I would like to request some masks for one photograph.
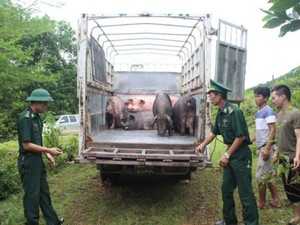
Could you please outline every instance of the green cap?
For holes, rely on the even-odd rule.
[[[227,94],[227,92],[232,92],[232,90],[225,86],[211,79],[210,80],[210,86],[207,93],[208,95],[211,91],[215,91],[215,92]]]
[[[53,100],[48,91],[44,89],[36,89],[34,90],[33,90],[31,94],[31,95],[25,100],[29,102],[36,101],[44,101],[46,102],[53,101]]]

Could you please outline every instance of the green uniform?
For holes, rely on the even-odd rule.
[[[35,153],[24,150],[22,146],[22,142],[30,142],[42,146],[42,121],[39,115],[32,112],[31,108],[27,107],[19,116],[18,123],[18,135],[19,147],[18,168],[23,185],[24,191],[24,196],[23,201],[25,218],[27,219],[27,224],[39,224],[39,207],[41,207],[42,212],[47,224],[48,225],[52,225],[61,224],[55,211],[52,206],[51,201],[49,187],[46,178],[46,172],[45,167],[41,153]]]
[[[229,146],[233,144],[234,139],[245,135],[245,139],[239,148],[230,156],[228,164],[224,169],[223,174],[222,192],[223,204],[223,215],[226,225],[231,224],[237,224],[237,219],[235,211],[235,206],[233,194],[234,190],[238,187],[240,199],[243,207],[243,217],[245,225],[258,225],[258,213],[257,206],[252,186],[252,176],[251,172],[252,166],[252,155],[247,143],[250,143],[248,128],[242,111],[236,106],[228,102],[225,105],[222,109],[219,109],[212,132],[215,135],[222,135],[225,144]]]

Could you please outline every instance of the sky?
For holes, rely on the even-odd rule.
[[[267,9],[271,6],[267,4],[268,0],[179,0],[86,0],[62,0],[58,1],[52,0],[44,0],[44,2],[51,2],[52,4],[63,5],[59,8],[52,7],[46,4],[39,3],[38,7],[41,12],[47,14],[55,20],[64,20],[69,22],[77,30],[77,22],[81,13],[110,14],[128,13],[137,14],[142,12],[157,13],[161,14],[168,13],[187,13],[194,14],[211,13],[214,19],[220,18],[239,25],[243,25],[248,31],[248,37],[247,50],[248,48],[245,85],[246,89],[252,87],[264,82],[272,80],[272,77],[276,78],[288,72],[294,68],[300,65],[300,46],[299,42],[300,38],[300,31],[292,33],[288,33],[282,38],[278,38],[279,29],[264,29],[262,19],[265,15],[259,8]],[[25,0],[27,4],[31,1]]]

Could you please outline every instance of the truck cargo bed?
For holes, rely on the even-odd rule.
[[[105,130],[93,138],[93,146],[82,152],[81,157],[76,159],[77,162],[86,163],[90,163],[116,165],[163,166],[172,167],[189,167],[206,166],[206,157],[202,154],[195,152],[197,137],[192,136],[173,134],[172,136],[166,135],[163,137],[158,136],[156,130],[136,130],[132,131],[124,130],[115,130]]]
[[[174,133],[170,136],[166,134],[162,137],[157,135],[157,130],[131,130],[133,131],[118,129],[112,130],[106,130],[97,135],[93,137],[93,147],[101,147],[122,147],[141,148],[146,149],[150,148],[169,149],[179,149],[181,150],[186,149],[193,150],[197,144],[197,137],[193,136],[186,135],[182,136],[178,134]]]

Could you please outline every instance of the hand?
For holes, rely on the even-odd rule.
[[[264,161],[268,160],[270,156],[270,149],[264,148],[262,153],[262,157]]]
[[[222,167],[226,167],[228,164],[228,159],[224,156],[226,155],[222,155],[219,161],[219,166]]]
[[[204,151],[206,146],[202,143],[196,148],[195,152],[196,150],[196,154],[198,152],[204,153],[202,152]]]
[[[45,156],[48,161],[49,159],[50,165],[50,167],[53,169],[55,166],[55,160],[51,154],[49,153],[45,153]]]
[[[273,156],[272,159],[273,166],[275,166],[279,165],[279,155],[278,151],[276,151]]]
[[[49,153],[53,156],[61,155],[63,152],[61,151],[62,150],[56,147],[52,147],[54,148],[50,148],[48,151],[48,153]]]
[[[294,160],[294,167],[293,168],[294,170],[299,168],[300,166],[300,161],[299,157],[295,157]]]

